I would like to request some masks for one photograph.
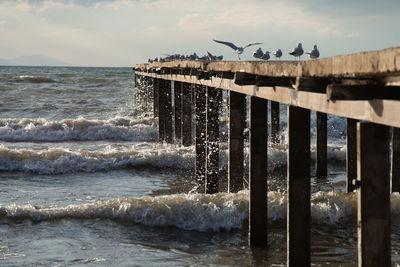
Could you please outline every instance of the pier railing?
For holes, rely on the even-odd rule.
[[[159,118],[159,141],[169,143],[178,142],[185,146],[191,145],[192,111],[195,115],[196,178],[204,187],[204,193],[218,193],[218,133],[221,90],[229,92],[229,126],[228,191],[233,192],[243,189],[243,149],[246,108],[245,96],[249,96],[250,130],[249,189],[250,193],[249,216],[249,245],[254,246],[267,246],[267,143],[279,143],[279,104],[287,104],[288,140],[287,169],[287,264],[293,266],[310,266],[310,229],[311,225],[310,202],[310,110],[317,111],[316,177],[327,177],[327,113],[347,118],[347,169],[346,188],[349,193],[357,189],[358,209],[358,261],[360,266],[391,266],[390,215],[390,192],[400,192],[400,90],[400,48],[391,48],[386,50],[367,52],[309,61],[235,62],[176,61],[161,63],[139,64],[134,67],[135,79],[144,79],[153,91],[154,115]],[[271,106],[271,134],[267,133],[268,102]]]

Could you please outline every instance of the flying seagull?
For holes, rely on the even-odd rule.
[[[317,50],[317,45],[314,45],[313,49],[309,52],[306,52],[306,54],[308,54],[310,58],[315,59],[317,59],[320,55],[318,48]]]
[[[273,54],[275,57],[276,58],[280,58],[282,56],[282,52],[281,49],[278,49],[278,50],[273,53]]]
[[[215,42],[223,44],[228,46],[235,50],[235,51],[238,55],[238,59],[240,60],[240,54],[242,54],[245,48],[255,45],[261,44],[263,43],[250,43],[242,47],[238,47],[232,43],[230,42],[221,41],[217,40],[214,39]]]
[[[222,55],[220,56],[213,55],[209,52],[207,50],[208,57],[210,61],[219,61],[223,59],[223,56]]]
[[[302,45],[300,42],[297,47],[293,48],[291,52],[289,54],[294,56],[295,57],[299,57],[299,60],[302,54],[303,56],[304,51],[302,47]]]

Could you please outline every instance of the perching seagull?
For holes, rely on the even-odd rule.
[[[255,45],[261,44],[263,43],[250,43],[242,47],[238,47],[232,43],[231,42],[219,41],[214,39],[215,42],[223,44],[228,46],[235,50],[235,51],[238,55],[238,59],[240,60],[240,54],[242,54],[245,48]]]
[[[280,58],[282,56],[282,52],[281,49],[278,49],[278,50],[273,53],[273,54],[275,57],[276,58]]]
[[[215,56],[211,54],[211,53],[207,51],[209,60],[212,61],[219,61],[223,59],[223,56]]]
[[[267,60],[270,59],[270,53],[271,52],[267,51],[262,55],[261,59],[263,60]]]
[[[306,54],[308,54],[311,59],[317,59],[320,55],[318,48],[317,50],[317,45],[314,45],[313,49],[309,52],[306,52]]]
[[[253,57],[256,58],[260,59],[263,55],[264,54],[261,48],[258,48],[257,50],[253,52]]]
[[[299,60],[302,54],[303,56],[304,51],[302,47],[302,45],[300,42],[297,47],[293,48],[291,52],[289,54],[294,56],[295,57],[299,57]]]

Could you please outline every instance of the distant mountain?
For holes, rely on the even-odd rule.
[[[68,66],[72,65],[72,64],[46,56],[47,55],[30,55],[26,56],[22,56],[14,58],[8,59],[1,59],[0,57],[0,65],[10,65],[31,66]]]

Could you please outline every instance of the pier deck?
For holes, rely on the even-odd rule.
[[[228,186],[231,193],[243,189],[243,136],[246,107],[245,97],[250,95],[250,163],[249,186],[250,191],[249,222],[249,245],[254,246],[267,246],[267,142],[279,143],[276,137],[279,130],[279,104],[287,105],[288,126],[287,189],[288,193],[287,234],[288,245],[287,262],[289,266],[310,266],[310,110],[317,111],[317,177],[326,177],[327,154],[327,140],[326,113],[347,118],[347,192],[357,190],[358,208],[358,266],[390,266],[390,193],[400,191],[400,161],[400,143],[400,48],[390,48],[384,50],[359,53],[316,60],[298,61],[222,61],[216,62],[194,61],[179,61],[134,65],[135,76],[146,81],[154,91],[154,110],[160,121],[160,141],[173,143],[173,128],[178,129],[179,133],[175,133],[175,141],[187,145],[191,144],[191,125],[187,115],[195,114],[196,178],[204,187],[205,193],[216,193],[218,188],[218,114],[221,89],[229,93],[229,163]],[[171,81],[174,81],[175,103],[175,127],[172,126]],[[267,131],[268,101],[271,105],[271,137]]]

